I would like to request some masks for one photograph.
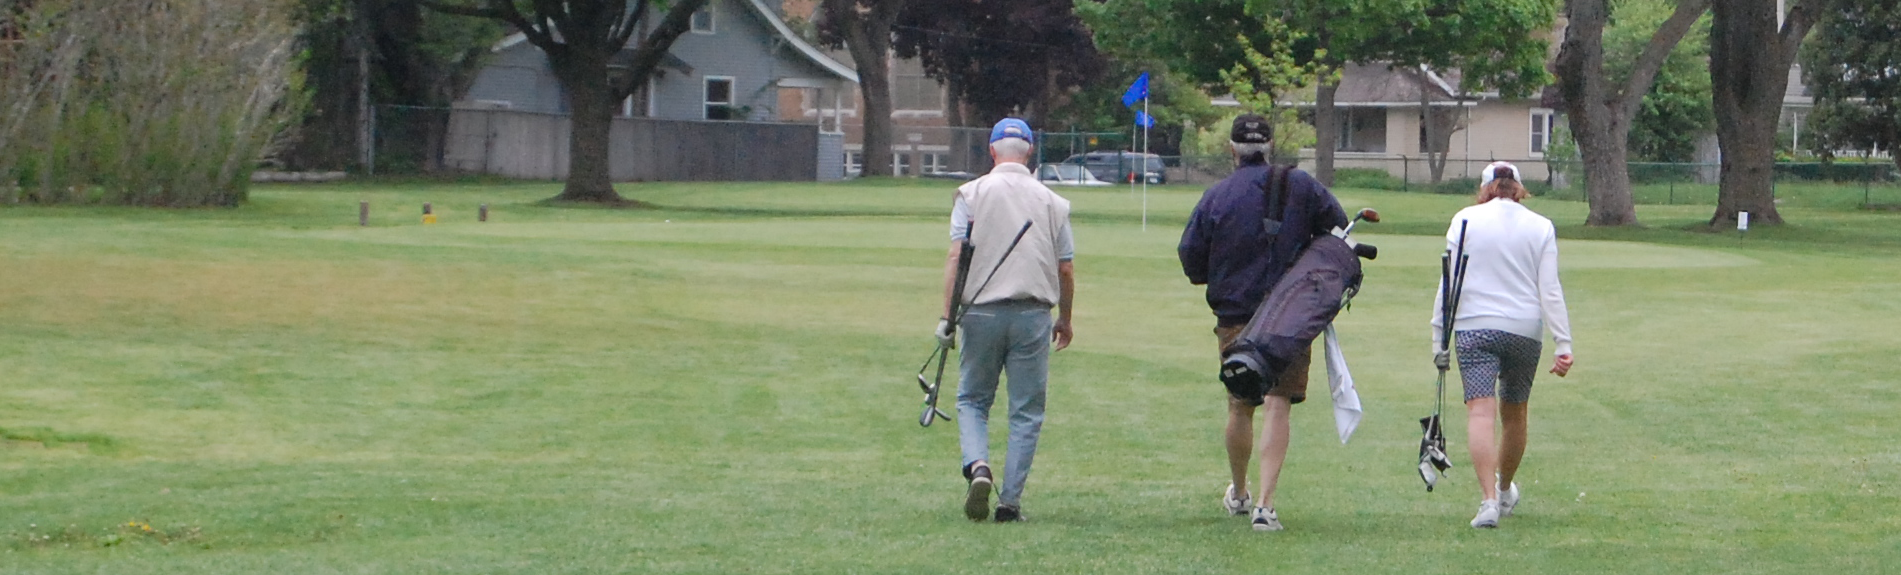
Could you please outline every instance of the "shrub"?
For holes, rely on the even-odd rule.
[[[28,6],[11,5],[20,40],[0,47],[0,187],[8,188],[5,199],[38,203],[100,203],[172,207],[233,205],[244,200],[254,165],[298,111],[297,50],[289,0],[43,0]]]

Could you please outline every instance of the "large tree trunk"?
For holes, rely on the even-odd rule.
[[[864,104],[864,113],[862,125],[863,159],[862,176],[894,176],[891,145],[893,140],[893,103],[888,71],[888,52],[882,47],[864,50],[868,55],[859,55],[860,50],[854,47],[852,51],[857,64]]]
[[[864,160],[861,174],[865,176],[893,176],[892,154],[893,106],[889,72],[892,27],[906,0],[830,0],[824,6],[828,18],[836,19],[836,24],[844,33],[845,44],[856,63],[863,106],[862,136]]]
[[[1338,82],[1330,81],[1317,85],[1316,92],[1315,125],[1316,131],[1316,163],[1314,175],[1318,181],[1327,186],[1332,186],[1334,182],[1335,160],[1335,153],[1340,135],[1340,123],[1337,118],[1336,97],[1338,89]]]
[[[615,102],[608,76],[609,55],[577,46],[570,46],[565,50],[550,55],[554,69],[567,92],[570,111],[570,159],[568,176],[562,193],[552,199],[559,201],[618,203],[625,201],[613,187],[610,175],[610,130]]]
[[[1734,227],[1739,212],[1749,212],[1751,222],[1772,225],[1783,223],[1775,205],[1773,177],[1775,139],[1790,67],[1801,42],[1814,22],[1815,6],[1827,1],[1797,0],[1779,29],[1776,0],[1726,0],[1712,4],[1711,59],[1710,67],[1718,139],[1722,154],[1718,206],[1709,223],[1715,229]]]
[[[1603,33],[1613,8],[1608,0],[1566,0],[1567,25],[1560,55],[1554,66],[1565,102],[1568,121],[1584,161],[1587,198],[1590,205],[1587,226],[1637,225],[1628,172],[1628,142],[1633,120],[1664,61],[1708,5],[1710,0],[1681,0],[1675,13],[1653,35],[1620,91],[1604,73]]]

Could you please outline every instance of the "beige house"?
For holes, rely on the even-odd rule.
[[[1553,130],[1557,125],[1557,112],[1536,99],[1506,99],[1495,93],[1460,93],[1456,73],[1442,74],[1427,70],[1397,70],[1382,64],[1351,64],[1344,70],[1335,101],[1341,136],[1336,144],[1335,169],[1378,169],[1411,182],[1431,182],[1426,131],[1422,125],[1428,109],[1440,122],[1439,127],[1453,131],[1441,151],[1447,152],[1443,179],[1477,178],[1487,163],[1501,159],[1518,165],[1527,180],[1543,180],[1549,177],[1545,156],[1552,141]],[[1311,161],[1313,150],[1303,150],[1304,164]]]

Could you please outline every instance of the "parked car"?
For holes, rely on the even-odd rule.
[[[1151,184],[1163,184],[1167,182],[1166,168],[1160,155],[1117,151],[1095,151],[1084,154],[1073,155],[1063,161],[1064,164],[1083,165],[1100,180],[1124,183],[1134,181],[1132,174],[1139,172],[1144,180]]]
[[[1113,184],[1099,179],[1083,165],[1077,164],[1044,164],[1039,169],[1037,173],[1038,180],[1047,185],[1088,186],[1112,186]]]

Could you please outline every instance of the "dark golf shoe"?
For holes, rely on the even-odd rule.
[[[989,518],[990,505],[989,496],[993,486],[993,480],[989,467],[985,464],[978,463],[966,469],[965,474],[969,481],[964,509],[967,518],[973,521],[983,521]]]
[[[1004,505],[999,505],[995,511],[995,521],[1000,523],[1021,522],[1026,520],[1019,507]]]

